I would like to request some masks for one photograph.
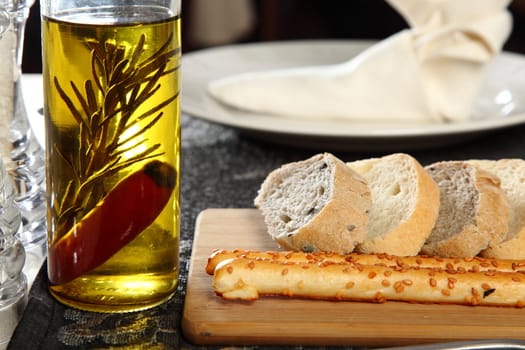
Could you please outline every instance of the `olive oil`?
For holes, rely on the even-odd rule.
[[[48,265],[51,293],[64,304],[81,309],[106,312],[121,312],[149,308],[163,302],[174,293],[178,280],[179,204],[180,172],[180,113],[179,109],[180,19],[152,7],[130,8],[105,7],[93,13],[69,12],[55,18],[43,17],[43,67],[46,128],[46,145],[48,208]]]

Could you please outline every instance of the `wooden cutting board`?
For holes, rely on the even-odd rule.
[[[232,249],[275,250],[279,249],[266,232],[266,228],[258,211],[254,209],[209,209],[202,212],[197,219],[192,257],[189,272],[182,324],[184,333],[188,340],[196,344],[244,345],[253,344],[388,346],[396,346],[451,341],[482,339],[525,339],[525,309],[498,307],[420,304],[400,302],[388,302],[380,304],[357,302],[325,301],[272,297],[265,297],[253,302],[225,301],[215,295],[212,289],[212,278],[204,270],[208,257],[214,248]]]

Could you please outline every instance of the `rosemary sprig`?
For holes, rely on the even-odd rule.
[[[54,149],[66,165],[71,168],[74,177],[67,185],[61,200],[56,200],[53,204],[53,209],[57,222],[57,236],[65,234],[77,213],[86,213],[100,201],[106,193],[102,182],[105,177],[110,176],[136,163],[161,155],[160,144],[156,143],[130,158],[122,158],[123,153],[143,146],[147,140],[138,138],[158,122],[163,114],[162,109],[174,101],[178,97],[179,91],[137,116],[135,111],[159,91],[160,87],[159,79],[178,70],[179,66],[167,70],[168,63],[179,53],[180,49],[169,49],[173,38],[173,33],[160,48],[150,56],[143,59],[146,36],[142,34],[134,47],[127,52],[125,47],[116,45],[109,41],[101,42],[90,40],[87,45],[91,52],[91,67],[92,79],[84,81],[81,88],[71,80],[70,86],[73,93],[70,97],[55,76],[54,84],[58,93],[79,126],[79,145],[78,154],[74,155],[59,148],[58,144],[54,144]],[[140,123],[141,127],[136,132],[129,131]]]

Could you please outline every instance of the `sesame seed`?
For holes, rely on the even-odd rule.
[[[376,302],[382,303],[386,301],[386,299],[382,293],[378,292],[376,293],[374,298]]]
[[[399,281],[394,283],[394,290],[398,293],[399,293],[403,292],[404,288],[404,286],[402,282]]]

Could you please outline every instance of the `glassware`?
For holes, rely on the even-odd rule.
[[[46,129],[46,158],[48,201],[48,272],[51,293],[64,304],[81,309],[106,312],[120,312],[148,308],[166,301],[175,291],[178,279],[180,149],[179,71],[180,61],[180,0],[41,0],[43,53],[44,106]]]
[[[0,321],[0,349],[8,342],[15,327],[20,318],[27,303],[27,283],[26,278],[22,271],[25,261],[25,252],[24,247],[15,234],[20,230],[22,220],[19,209],[15,205],[14,201],[16,193],[11,179],[7,174],[2,161],[0,159]]]
[[[44,152],[33,132],[30,125],[22,94],[21,67],[25,25],[33,0],[0,0],[0,6],[9,16],[9,26],[2,36],[0,42],[0,104],[0,152],[9,174],[13,178],[16,190],[15,203],[22,213],[23,228],[19,233],[19,238],[27,249],[36,245],[44,246],[46,235],[45,169]]]

